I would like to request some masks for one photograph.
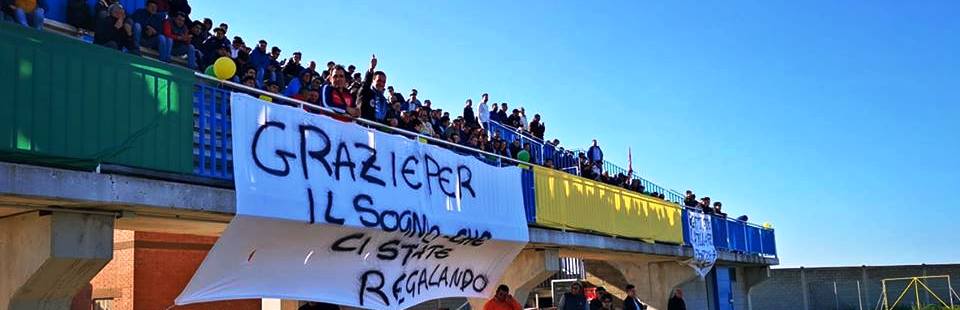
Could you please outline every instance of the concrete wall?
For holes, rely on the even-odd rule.
[[[709,279],[704,279],[696,278],[679,286],[684,292],[685,297],[684,299],[688,309],[710,309],[709,302],[710,294],[707,287]],[[731,285],[733,293],[734,305],[734,309],[748,309],[747,290],[748,292],[747,284],[743,268],[730,267],[735,271],[734,281]]]
[[[882,296],[882,279],[931,275],[950,275],[955,291],[960,285],[960,264],[955,265],[930,265],[841,267],[776,269],[771,271],[771,278],[755,287],[749,294],[752,309],[788,310],[795,309],[860,309],[861,302],[864,309],[875,309]],[[948,293],[947,282],[943,280],[929,280],[925,283],[946,302]],[[888,282],[888,297],[891,304],[908,282]],[[922,303],[930,304],[936,302],[936,298],[921,289],[920,299]],[[903,299],[915,302],[915,295],[911,290]],[[955,304],[960,302],[955,298]],[[858,282],[860,287],[858,296]]]
[[[688,309],[709,309],[708,302],[707,280],[697,278],[682,285],[680,287],[684,292],[684,300]]]

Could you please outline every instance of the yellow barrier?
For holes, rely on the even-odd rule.
[[[550,169],[534,167],[534,178],[536,198],[536,223],[544,226],[563,229],[580,230],[639,239],[649,242],[656,241],[679,244],[683,243],[682,214],[680,206],[658,199],[650,198],[631,191]]]

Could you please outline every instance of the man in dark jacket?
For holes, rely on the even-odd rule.
[[[230,57],[230,41],[226,37],[226,31],[219,27],[213,29],[215,34],[204,41],[200,48],[203,55],[202,66],[205,68],[213,63],[220,57]],[[220,53],[219,50],[224,47],[226,47],[226,53]]]
[[[186,55],[189,68],[197,68],[195,48],[192,44],[192,36],[186,23],[186,14],[183,12],[177,12],[175,16],[164,23],[163,32],[166,37],[170,38],[173,42],[171,53],[172,56],[181,56]]]
[[[593,163],[598,163],[602,164],[603,160],[603,153],[599,146],[598,147],[598,143],[596,139],[594,139],[593,142],[592,146],[588,149],[587,156],[589,160]]]
[[[627,297],[625,298],[624,303],[623,310],[643,310],[647,309],[647,305],[641,302],[639,298],[636,295],[636,290],[634,285],[628,284],[625,288],[627,293]]]
[[[512,129],[516,130],[518,128],[522,127],[522,123],[521,119],[520,110],[516,109],[512,109],[512,113],[506,120],[506,125]]]
[[[499,107],[498,103],[493,103],[491,107],[491,109],[488,116],[489,120],[493,122],[501,123],[502,121],[500,117],[499,111]]]
[[[669,300],[667,310],[686,310],[685,303],[683,299],[683,293],[682,289],[677,288],[673,295]]]
[[[157,50],[161,59],[168,59],[171,47],[169,39],[162,35],[164,16],[159,11],[156,0],[148,0],[145,7],[137,10],[133,13],[131,17],[134,27],[134,41],[137,46],[143,46],[152,49]]]
[[[571,291],[566,293],[562,296],[558,306],[557,310],[589,310],[589,304],[583,290],[582,284],[578,283],[574,283],[571,287]]]
[[[129,53],[139,55],[139,48],[135,46],[133,35],[133,26],[127,20],[125,11],[121,5],[114,4],[108,7],[108,11],[109,15],[99,21],[97,25],[94,40],[95,44],[101,45],[120,50],[125,50]]]
[[[685,196],[683,200],[683,205],[689,208],[695,208],[699,205],[696,199],[696,195],[691,191],[693,190],[687,190],[685,194]]]
[[[359,103],[361,111],[361,117],[368,120],[380,122],[385,119],[388,106],[387,100],[383,93],[384,92],[387,79],[385,73],[381,71],[375,71],[377,63],[377,58],[373,55],[370,68],[366,73],[364,78],[362,87],[357,95],[357,102]]]
[[[467,98],[463,111],[462,115],[468,127],[472,128],[479,127],[472,105],[472,100]]]
[[[267,51],[268,43],[264,40],[260,40],[253,50],[250,55],[250,63],[255,69],[260,70],[265,68],[269,62],[269,57]]]
[[[541,122],[541,118],[539,114],[535,114],[534,119],[529,125],[530,131],[533,136],[540,139],[544,139],[545,127],[545,123]]]
[[[297,77],[305,68],[301,65],[302,53],[298,51],[293,53],[293,56],[289,59],[282,63],[283,66],[282,71],[283,75],[284,73],[286,81],[290,81]]]
[[[498,113],[497,119],[498,117],[498,121],[502,124],[506,124],[507,122],[508,115],[507,114],[508,108],[508,104],[504,101],[501,105],[500,110],[496,113]]]

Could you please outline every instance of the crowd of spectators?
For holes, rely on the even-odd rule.
[[[719,201],[711,201],[711,197],[705,196],[698,200],[696,194],[691,190],[686,190],[682,205],[691,209],[699,210],[705,214],[715,215],[716,216],[726,218],[728,214],[722,211],[722,203]],[[737,218],[737,219],[744,222],[748,221],[748,217],[745,214]]]
[[[251,88],[300,100],[334,111],[330,116],[343,120],[358,118],[524,162],[535,158],[543,166],[577,174],[585,178],[666,200],[665,193],[653,191],[648,192],[640,179],[635,177],[633,170],[613,175],[604,169],[604,153],[595,139],[587,151],[575,153],[560,146],[559,140],[544,140],[546,125],[538,113],[529,121],[524,107],[511,109],[507,102],[491,103],[489,94],[483,93],[476,108],[472,99],[466,99],[462,113],[457,116],[433,106],[430,100],[420,100],[417,89],[412,89],[406,98],[392,86],[387,86],[387,73],[377,70],[378,60],[373,54],[367,70],[360,72],[353,64],[345,66],[329,60],[321,69],[314,60],[306,64],[300,51],[293,52],[289,58],[281,59],[282,49],[277,46],[269,47],[267,40],[259,40],[255,46],[249,48],[241,36],[228,37],[229,25],[221,22],[216,28],[212,19],[194,20],[190,18],[191,8],[187,0],[146,0],[145,6],[129,14],[117,0],[98,0],[95,8],[89,8],[84,0],[68,2],[68,22],[81,29],[94,29],[94,43],[138,55],[143,47],[156,51],[159,60],[169,62],[175,57],[182,58],[188,67],[201,72],[222,57],[230,58],[237,66],[236,74],[231,80]],[[2,17],[30,27],[42,27],[46,6],[43,0],[3,0]],[[687,191],[682,205],[725,217],[719,201],[711,203],[709,196],[698,201],[692,191]],[[310,113],[326,113],[311,106],[303,106]],[[482,160],[496,161],[496,157],[481,153]],[[259,96],[264,100],[273,101],[272,96]]]

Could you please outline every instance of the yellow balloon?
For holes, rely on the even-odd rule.
[[[771,229],[773,228],[771,223],[767,222],[766,221],[763,225],[763,228],[767,229]]]
[[[213,66],[216,77],[221,80],[226,80],[231,78],[235,75],[236,71],[236,65],[233,60],[227,57],[221,57],[216,60]]]

